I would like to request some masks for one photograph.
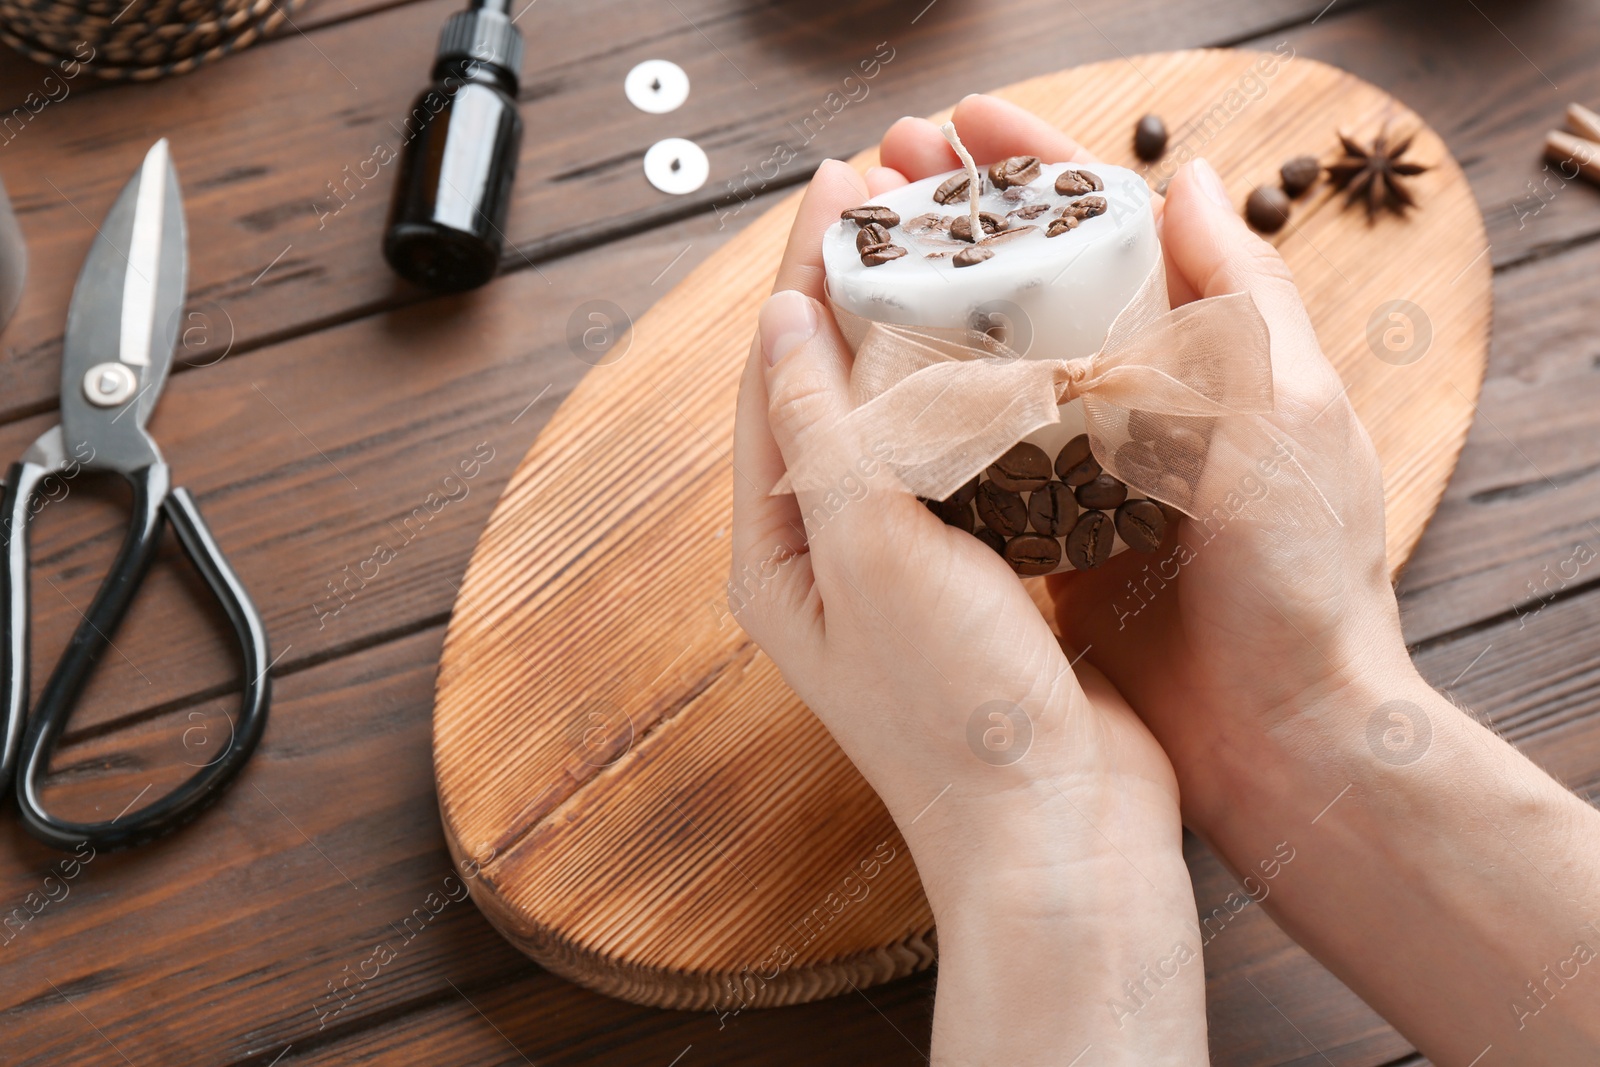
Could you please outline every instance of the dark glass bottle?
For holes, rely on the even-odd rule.
[[[431,84],[419,97],[403,123],[406,136],[383,245],[384,257],[397,274],[418,285],[435,291],[458,291],[478,287],[493,277],[499,261],[522,130],[515,102],[522,61],[522,38],[508,16],[508,0],[474,0],[469,8],[452,16],[442,31]]]

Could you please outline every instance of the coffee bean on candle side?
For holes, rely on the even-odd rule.
[[[1127,497],[1127,486],[1110,474],[1103,471],[1092,480],[1076,487],[1076,499],[1081,506],[1087,509],[1113,509],[1120,505]]]
[[[1052,537],[1062,537],[1069,533],[1077,518],[1078,506],[1072,490],[1063,483],[1053,481],[1031,493],[1028,502],[1030,524],[1036,533]]]
[[[1021,495],[1002,488],[989,480],[980,484],[976,499],[977,514],[986,526],[1007,537],[1015,536],[1025,532],[1028,522],[1028,509]]]
[[[1101,473],[1102,468],[1093,455],[1087,434],[1080,434],[1068,442],[1062,449],[1055,460],[1054,467],[1057,477],[1067,485],[1075,487],[1089,482]]]
[[[1102,511],[1090,511],[1081,515],[1065,542],[1065,558],[1078,570],[1092,569],[1101,565],[1110,557],[1114,542],[1114,535],[1111,521]]]
[[[1029,534],[1011,538],[1005,545],[1004,556],[1018,574],[1026,576],[1047,575],[1058,567],[1062,558],[1062,544],[1054,538]]]
[[[1114,520],[1116,532],[1131,549],[1143,552],[1153,552],[1158,550],[1165,536],[1166,520],[1163,510],[1153,501],[1145,499],[1127,501],[1116,509]]]
[[[971,329],[1000,315],[1021,340],[1017,353],[1028,359],[1081,359],[1098,351],[1112,322],[1160,258],[1147,182],[1135,171],[1103,164],[1047,164],[1026,157],[984,162],[982,169],[938,175],[888,191],[842,218],[823,239],[829,298],[840,310],[889,326]],[[1083,520],[1076,490],[1104,473],[1089,449],[1081,400],[1061,405],[1061,420],[1033,432],[944,501],[925,505],[948,524],[969,530],[1021,573],[1041,574],[1070,568],[1063,543]],[[1080,563],[1097,564],[1126,545],[1117,539],[1111,513],[1095,509],[1099,517],[1080,538]],[[874,256],[891,247],[905,253],[871,266],[857,243]],[[977,180],[979,241],[970,241],[974,206],[969,191]],[[1102,495],[1107,510],[1126,499],[1127,489],[1118,483],[1122,496]],[[904,221],[891,226],[885,211]],[[1051,224],[1057,237],[1045,239]]]
[[[926,506],[947,525],[956,527],[968,533],[972,533],[976,527],[973,511],[973,506],[969,503],[952,500],[943,501],[924,501]]]
[[[1051,477],[1051,462],[1047,454],[1039,447],[1027,442],[1020,442],[997,459],[987,470],[988,478],[1001,488],[1014,492],[1030,491],[1044,487]]]

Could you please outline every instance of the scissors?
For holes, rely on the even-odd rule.
[[[0,742],[0,798],[15,773],[15,796],[22,823],[32,835],[51,846],[70,851],[85,842],[104,850],[135,845],[163,835],[191,820],[230,783],[252,753],[264,729],[270,697],[268,642],[262,620],[185,489],[172,486],[169,468],[145,427],[171,366],[186,291],[187,247],[181,191],[165,138],[152,146],[107,215],[81,269],[70,306],[63,347],[59,425],[45,432],[8,471],[0,501],[0,551],[6,561],[0,579],[4,615],[0,619],[0,696],[4,703]],[[39,781],[80,693],[122,619],[158,551],[166,521],[226,614],[243,650],[243,704],[226,749],[173,790],[138,810],[106,821],[75,822],[50,814],[39,802]],[[75,477],[81,469],[117,472],[132,486],[132,517],[116,559],[29,714],[29,580],[28,523],[46,480]]]

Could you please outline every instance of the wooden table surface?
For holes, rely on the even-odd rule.
[[[519,20],[529,51],[520,104],[527,127],[502,277],[476,294],[429,298],[396,282],[377,251],[392,178],[377,147],[393,148],[453,0],[314,0],[281,36],[195,74],[153,84],[106,86],[80,76],[65,97],[0,125],[0,168],[31,250],[25,302],[0,339],[0,453],[13,457],[54,420],[66,301],[97,222],[152,140],[167,135],[185,188],[192,260],[185,350],[151,428],[266,616],[277,659],[273,716],[262,746],[228,797],[189,829],[135,853],[98,855],[62,879],[58,861],[0,808],[0,1061],[9,1064],[568,1064],[923,1063],[935,980],[929,974],[824,1003],[727,1017],[642,1009],[565,984],[513,951],[453,889],[431,785],[430,720],[435,665],[458,579],[499,490],[552,411],[587,369],[566,343],[567,318],[586,300],[610,300],[635,316],[825,157],[859,150],[899,114],[928,112],[969,92],[1082,62],[1195,45],[1279,46],[1345,67],[1403,98],[1441,133],[1465,168],[1488,222],[1497,306],[1489,378],[1461,465],[1401,584],[1406,633],[1423,672],[1584,796],[1600,795],[1600,678],[1590,653],[1600,609],[1600,341],[1595,335],[1600,193],[1543,170],[1539,146],[1569,100],[1600,101],[1600,9],[1579,0],[1360,3],[1355,0],[1009,0],[840,4],[663,0],[530,4]],[[170,544],[73,722],[47,797],[65,812],[108,814],[179,779],[208,743],[224,743],[237,692],[235,656],[199,582]],[[1249,906],[1206,946],[1213,1060],[1216,1064],[1418,1064],[1408,1043]],[[36,686],[91,596],[122,532],[121,488],[85,477],[35,520]],[[642,152],[666,136],[692,137],[711,155],[712,179],[697,194],[668,198],[643,181]],[[694,90],[678,112],[647,116],[624,101],[622,77],[639,60],[661,57],[686,67]],[[45,69],[0,53],[0,116],[44,89]],[[1189,843],[1201,911],[1219,907],[1235,885],[1204,848]],[[893,53],[876,78],[836,113],[825,101],[883,41]],[[798,154],[772,181],[759,168],[780,141]],[[445,481],[471,458],[482,461],[474,479]]]

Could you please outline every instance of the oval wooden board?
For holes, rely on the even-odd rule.
[[[729,457],[737,381],[799,197],[796,193],[707,260],[637,323],[627,356],[591,372],[560,408],[512,478],[476,548],[452,617],[438,677],[433,748],[443,825],[457,859],[487,858],[472,896],[509,940],[551,970],[605,993],[659,1007],[724,1009],[801,1002],[889,980],[933,963],[933,922],[910,857],[886,811],[828,736],[724,610],[731,483]],[[1470,425],[1486,362],[1492,282],[1483,223],[1465,178],[1437,135],[1420,127],[1412,157],[1438,165],[1414,183],[1422,211],[1371,225],[1320,191],[1301,204],[1278,242],[1304,293],[1322,343],[1342,375],[1384,462],[1390,564],[1398,571],[1437,505]],[[1216,49],[1140,56],[1042,76],[998,91],[1071,132],[1101,159],[1133,166],[1129,140],[1138,115],[1161,113],[1175,132],[1168,164],[1199,151],[1222,173],[1237,203],[1293,153],[1331,154],[1336,127],[1368,139],[1387,121],[1406,132],[1421,119],[1376,87],[1305,58],[1278,62],[1270,75],[1249,73],[1264,54]],[[1368,319],[1381,304],[1402,298],[1424,308],[1433,330],[1432,350],[1410,367],[1380,362],[1367,343]],[[598,496],[592,471],[627,469],[631,478]]]

